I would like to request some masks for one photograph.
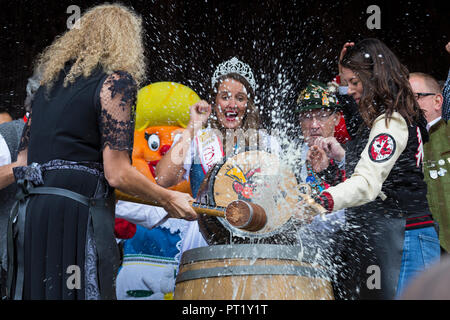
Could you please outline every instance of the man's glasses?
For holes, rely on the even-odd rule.
[[[334,113],[335,112],[329,111],[321,111],[319,112],[314,113],[312,112],[305,112],[300,114],[300,120],[303,121],[312,121],[314,118],[319,121],[325,121],[329,119]]]
[[[414,96],[416,100],[418,100],[422,97],[434,95],[436,95],[436,93],[414,93]]]

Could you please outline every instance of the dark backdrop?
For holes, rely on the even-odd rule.
[[[291,106],[300,89],[308,80],[315,79],[327,82],[337,74],[337,57],[344,42],[349,40],[356,41],[368,37],[375,37],[385,42],[411,71],[428,72],[440,80],[446,79],[450,59],[444,48],[449,39],[450,18],[448,1],[373,1],[337,0],[332,2],[267,0],[263,1],[223,1],[141,0],[127,1],[123,0],[123,4],[132,6],[145,19],[146,39],[146,54],[149,59],[148,72],[148,83],[159,81],[174,81],[188,85],[204,98],[208,90],[211,76],[217,64],[233,56],[245,61],[253,68],[259,87],[257,91],[258,101],[266,121],[270,121],[272,111]],[[0,88],[0,104],[19,109],[23,104],[27,79],[32,73],[33,62],[37,54],[53,41],[55,36],[65,31],[68,17],[66,10],[70,4],[77,4],[83,10],[105,1],[48,1],[42,0],[14,1],[0,0],[0,37],[1,41]],[[371,14],[365,12],[370,4],[377,4],[381,10],[381,30],[369,30],[365,23]]]

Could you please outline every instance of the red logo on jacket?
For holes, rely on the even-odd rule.
[[[377,162],[384,162],[390,159],[393,155],[395,153],[396,145],[395,139],[389,134],[384,133],[376,136],[372,141],[369,147],[369,155],[372,161]]]

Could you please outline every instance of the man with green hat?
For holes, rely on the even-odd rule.
[[[345,151],[334,136],[335,128],[340,121],[341,115],[339,102],[335,94],[337,88],[333,86],[328,87],[323,83],[316,81],[311,81],[306,88],[302,90],[297,100],[297,106],[296,111],[299,115],[299,123],[304,139],[302,147],[301,157],[306,160],[300,169],[299,179],[310,186],[312,196],[319,195],[323,190],[335,185],[345,180],[345,172],[344,168],[345,158]],[[344,217],[343,210],[326,216],[327,221],[317,218],[311,223],[311,227],[322,229],[324,228],[329,231],[335,231],[343,222]]]

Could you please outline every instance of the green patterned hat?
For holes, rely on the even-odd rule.
[[[297,105],[296,112],[300,112],[309,110],[313,109],[326,108],[336,110],[340,109],[339,102],[335,94],[337,88],[333,86],[328,87],[323,83],[316,81],[311,81],[306,88],[302,90],[297,100]]]

